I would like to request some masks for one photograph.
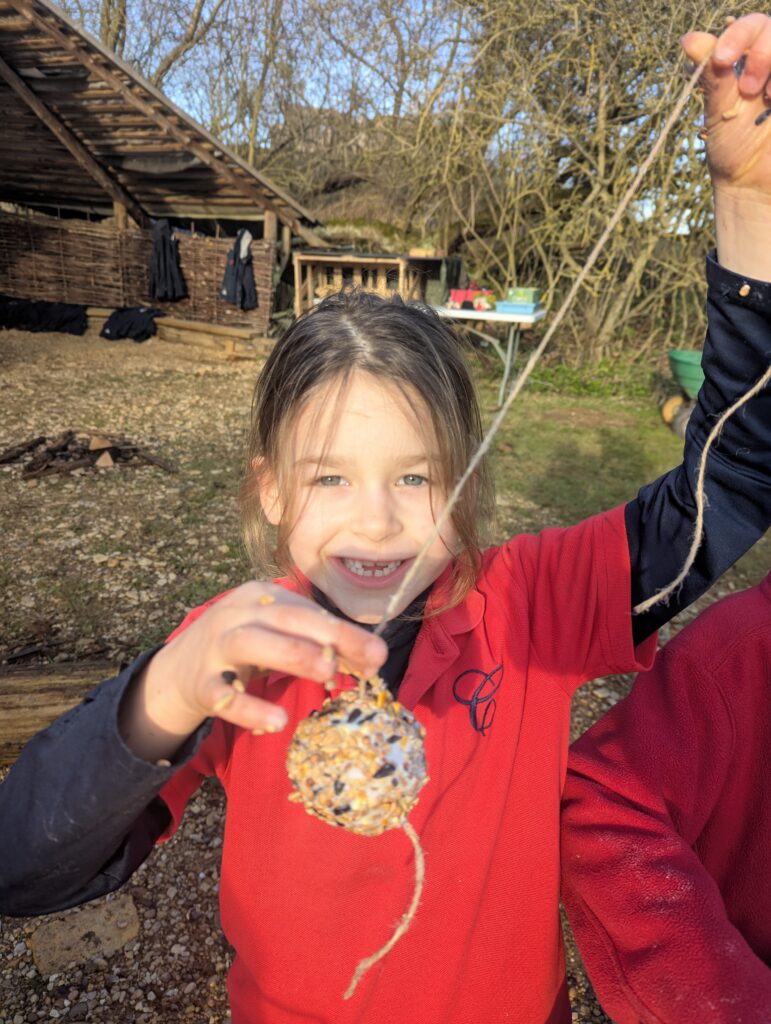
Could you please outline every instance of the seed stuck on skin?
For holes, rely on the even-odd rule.
[[[232,690],[225,694],[216,701],[211,710],[216,714],[225,709],[235,698],[235,692]]]
[[[364,835],[378,835],[389,829],[402,827],[417,801],[420,790],[427,781],[423,736],[425,731],[410,712],[392,698],[383,681],[376,677],[356,689],[343,691],[334,701],[327,697],[321,708],[298,725],[288,750],[287,771],[294,787],[289,799],[302,801],[307,812],[331,824]]]

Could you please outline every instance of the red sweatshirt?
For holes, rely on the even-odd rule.
[[[186,801],[205,775],[216,774],[228,793],[220,893],[222,926],[237,955],[228,980],[234,1024],[499,1024],[567,1024],[572,1019],[566,992],[559,917],[559,803],[566,768],[571,694],[581,682],[598,675],[644,667],[655,651],[653,637],[634,652],[631,636],[629,556],[622,507],[568,529],[521,537],[486,553],[478,584],[462,604],[423,621],[398,697],[425,726],[429,779],[410,818],[425,849],[425,887],[414,922],[390,953],[366,974],[350,1001],[342,998],[358,962],[385,944],[410,902],[415,879],[412,845],[401,830],[370,838],[330,827],[287,799],[291,790],[284,762],[294,725],[323,703],[324,691],[316,682],[274,674],[251,681],[250,691],[284,705],[291,725],[282,733],[257,737],[218,721],[197,755],[161,792],[177,823]]]
[[[631,694],[572,746],[563,810],[563,896],[581,953],[602,1004],[618,1024],[767,1024],[771,1019],[771,614],[771,574],[759,586],[716,603],[665,647],[651,671],[637,678]]]

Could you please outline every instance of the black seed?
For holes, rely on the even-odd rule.
[[[399,741],[402,737],[398,734],[393,734],[387,738],[386,742],[390,744]]]
[[[358,708],[354,708],[349,714],[347,720],[349,722],[355,722],[361,715],[361,710]]]
[[[376,779],[386,777],[393,774],[396,770],[396,766],[389,762],[385,762],[372,777]]]
[[[351,810],[351,806],[349,804],[345,804],[335,808],[333,808],[333,814],[340,815],[348,812]]]
[[[343,791],[344,787],[344,783],[337,779],[334,783],[334,791],[337,796]]]
[[[754,124],[757,126],[761,125],[771,114],[771,107],[765,110],[755,119]]]
[[[377,712],[373,712],[368,715],[362,718],[360,724],[362,724],[371,720],[375,717],[376,713]]]

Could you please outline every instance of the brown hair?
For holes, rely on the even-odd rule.
[[[266,564],[272,555],[280,571],[291,571],[288,543],[292,528],[291,516],[284,515],[278,528],[275,550],[271,553],[267,525],[259,500],[260,465],[276,475],[280,494],[292,494],[292,473],[280,455],[289,451],[287,439],[301,409],[314,392],[337,381],[343,389],[354,371],[365,372],[400,389],[404,394],[417,393],[429,411],[439,451],[438,479],[447,495],[468,464],[482,437],[481,418],[476,394],[456,334],[428,307],[354,290],[330,296],[294,322],[275,345],[257,381],[253,399],[247,462],[240,496],[245,542],[252,564]],[[446,605],[459,602],[475,583],[479,558],[478,520],[488,517],[492,508],[492,484],[484,461],[450,515],[461,544]]]

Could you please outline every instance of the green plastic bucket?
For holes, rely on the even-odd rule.
[[[669,363],[671,371],[677,383],[689,398],[695,399],[704,381],[704,374],[701,366],[702,352],[691,350],[670,350],[669,355]]]

